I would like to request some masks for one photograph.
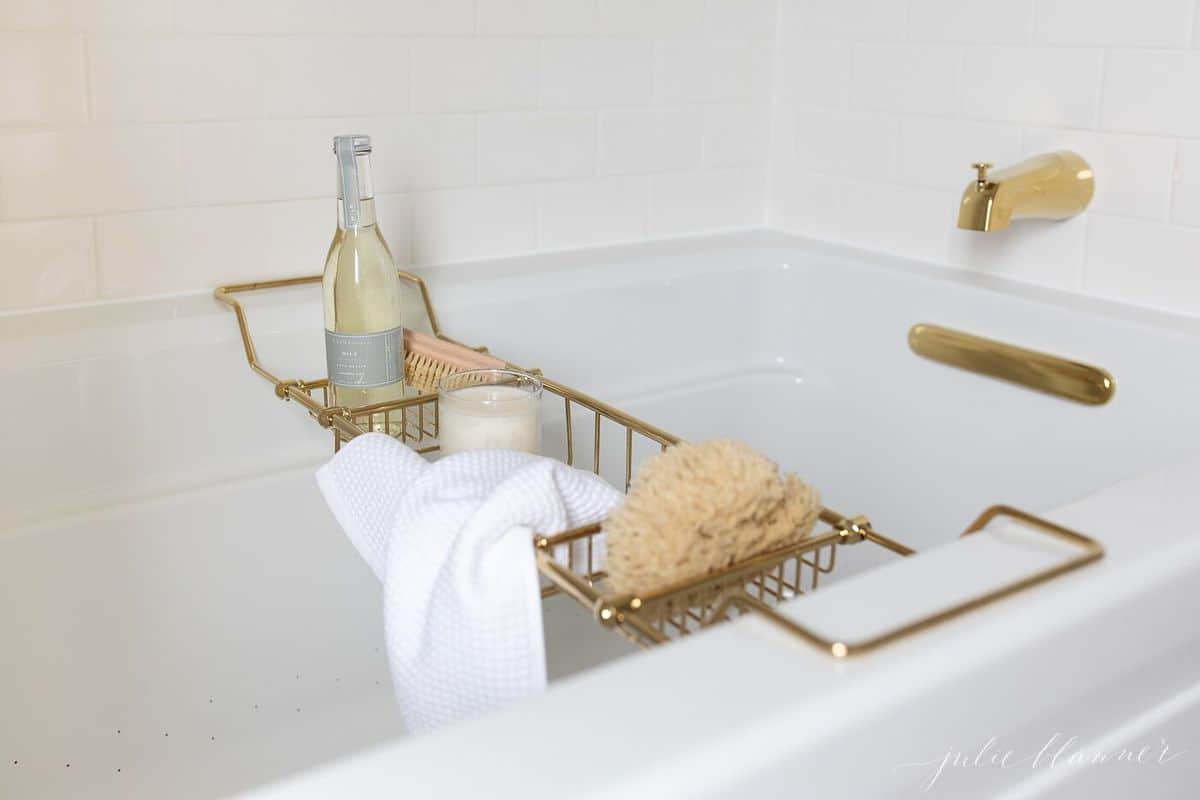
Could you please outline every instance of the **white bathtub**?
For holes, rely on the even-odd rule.
[[[478,721],[407,741],[395,715],[382,651],[378,587],[324,510],[311,477],[331,438],[246,369],[232,316],[205,294],[0,316],[5,457],[0,468],[0,797],[374,797],[740,796],[918,797],[933,765],[950,749],[976,754],[991,737],[1024,755],[1058,731],[1102,749],[1163,740],[1193,755],[1141,768],[960,768],[937,777],[929,796],[1074,795],[1136,787],[1167,797],[1200,779],[1200,540],[1193,534],[1192,499],[1200,482],[1200,326],[1193,321],[945,271],[888,256],[762,233],[450,267],[427,276],[445,329],[689,437],[731,436],[751,442],[818,485],[828,506],[869,516],[878,529],[922,551],[951,541],[984,507],[1002,501],[1043,514],[1101,540],[1108,556],[1096,565],[878,652],[842,664],[752,618],[640,655],[561,598],[547,607],[551,675],[560,679],[545,696]],[[905,335],[914,322],[933,322],[1097,364],[1113,372],[1119,388],[1110,405],[1089,408],[925,361],[909,352]],[[842,582],[790,605],[824,625],[885,626],[904,614],[906,586],[939,600],[982,586],[989,574],[936,552],[894,565],[866,550],[836,573]],[[255,309],[252,319],[263,359],[305,377],[321,372],[318,297],[298,292]]]

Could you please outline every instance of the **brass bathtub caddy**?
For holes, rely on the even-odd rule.
[[[1078,552],[1064,562],[924,617],[856,642],[826,636],[777,611],[778,604],[818,587],[822,576],[835,571],[839,550],[866,542],[903,558],[915,551],[875,530],[865,516],[850,517],[825,507],[820,514],[821,527],[805,540],[748,558],[698,579],[685,581],[642,596],[616,594],[608,587],[602,561],[603,543],[600,524],[538,535],[533,543],[544,596],[562,593],[578,602],[602,624],[642,647],[659,644],[742,614],[757,614],[837,659],[867,652],[1094,562],[1103,556],[1103,548],[1093,539],[1015,509],[997,505],[986,510],[963,534],[976,533],[997,517],[1007,517],[1073,547]],[[417,386],[402,400],[358,408],[331,406],[328,379],[281,379],[259,361],[244,307],[236,296],[321,283],[321,275],[224,286],[214,292],[216,298],[234,310],[249,368],[269,382],[279,398],[299,404],[322,427],[332,431],[334,450],[363,432],[386,431],[421,453],[437,452],[438,418],[436,386]],[[627,490],[639,459],[679,442],[679,438],[585,394],[542,376],[544,392],[543,420],[561,422],[562,436],[544,442],[545,454],[599,474]],[[417,276],[400,272],[420,300],[418,326],[445,342],[465,347],[441,332],[426,285]]]

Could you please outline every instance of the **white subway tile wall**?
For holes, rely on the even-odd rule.
[[[1197,0],[855,0],[780,0],[768,181],[768,224],[782,229],[879,248],[1011,278],[1200,316],[1200,17]],[[1002,166],[1029,155],[1061,148],[1078,150],[1096,170],[1096,197],[1086,215],[1063,223],[1024,222],[1003,233],[979,234],[955,229],[959,194],[973,175],[969,162],[987,160]]]
[[[332,136],[344,132],[368,132],[375,143],[374,173],[380,218],[398,260],[424,265],[764,224],[776,0],[360,0],[350,14],[323,0],[6,0],[0,3],[0,310],[211,288],[226,281],[319,272],[334,222]]]
[[[342,131],[372,134],[379,215],[399,260],[422,265],[762,225],[899,252],[993,274],[1200,315],[1200,0],[682,0],[362,0],[352,13],[334,13],[328,0],[8,0],[0,4],[0,310],[208,288],[220,282],[318,271],[333,222],[331,136]],[[977,235],[954,228],[955,206],[975,159],[1003,164],[1056,147],[1077,149],[1097,171],[1097,196],[1087,215],[1061,224],[1027,223],[1001,234]]]

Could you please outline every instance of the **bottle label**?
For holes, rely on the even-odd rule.
[[[371,388],[389,385],[401,380],[403,376],[403,327],[397,327],[386,331],[363,334],[337,333],[325,330],[327,365],[329,379],[334,385],[361,388]]]

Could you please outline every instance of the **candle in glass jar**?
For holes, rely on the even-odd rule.
[[[478,449],[507,449],[539,454],[541,441],[540,408],[541,385],[534,377],[507,370],[479,370],[450,376],[442,382],[439,393],[439,439],[443,455]]]

